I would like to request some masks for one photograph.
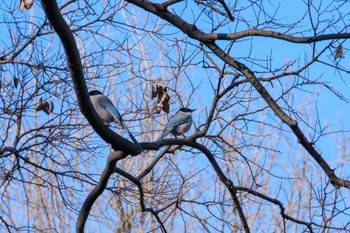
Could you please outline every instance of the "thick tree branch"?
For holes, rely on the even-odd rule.
[[[105,142],[112,144],[113,150],[122,150],[129,154],[135,155],[140,152],[134,144],[114,132],[107,127],[98,116],[91,103],[88,92],[85,80],[79,52],[73,35],[69,27],[63,18],[60,12],[56,1],[42,0],[42,6],[47,17],[50,23],[60,38],[66,54],[67,62],[73,83],[76,95],[80,110],[94,129]]]
[[[232,199],[237,211],[243,227],[245,232],[250,232],[250,230],[245,216],[237,195],[237,190],[232,181],[228,179],[220,167],[215,158],[208,148],[192,140],[192,138],[183,139],[175,138],[170,139],[165,139],[152,143],[154,149],[158,149],[162,146],[167,145],[175,145],[188,146],[197,149],[203,153],[207,158],[221,182],[224,184],[230,193]]]
[[[298,231],[349,231],[350,224],[342,221],[350,208],[343,202],[350,192],[347,188],[337,190],[333,187],[347,187],[350,180],[346,168],[350,163],[348,156],[348,124],[325,123],[321,118],[340,118],[324,111],[328,109],[318,98],[333,96],[347,103],[346,92],[338,83],[348,84],[347,76],[350,72],[346,65],[349,52],[349,18],[346,1],[312,1],[289,4],[272,4],[262,1],[160,0],[137,0],[109,2],[68,0],[59,4],[59,10],[55,9],[55,1],[43,0],[44,9],[50,19],[36,9],[19,14],[17,4],[6,4],[6,0],[2,0],[3,17],[0,23],[4,36],[0,53],[0,120],[2,136],[0,143],[0,185],[3,197],[1,201],[6,210],[0,218],[4,231],[21,230],[40,232],[50,229],[59,232],[68,232],[75,227],[77,232],[104,231],[156,231],[160,232],[193,231],[217,232],[234,231],[288,231],[291,227]],[[133,145],[109,130],[98,118],[91,105],[85,86],[106,84],[107,90],[121,90],[118,105],[140,116],[144,122],[142,138],[151,138],[165,121],[165,117],[152,115],[155,102],[150,95],[152,78],[162,78],[171,98],[170,104],[185,106],[197,104],[203,107],[194,114],[194,134],[184,139],[168,139],[142,144],[145,154],[133,160],[126,157],[133,152]],[[89,124],[116,150],[107,157],[103,140],[91,141],[96,134]],[[339,152],[328,155],[330,149],[319,150],[319,144],[333,139]],[[281,11],[293,9],[299,12],[293,19],[279,18]],[[281,50],[280,44],[267,44],[258,50],[262,42],[283,42],[286,46]],[[40,106],[47,102],[50,106],[48,111],[40,112]],[[68,224],[55,225],[63,216],[68,220]],[[96,174],[95,164],[101,164],[105,166]],[[296,44],[306,50],[293,51]],[[145,11],[128,2],[137,2]],[[343,53],[336,56],[340,45]],[[77,93],[72,104],[72,91]],[[142,104],[142,111],[133,109]],[[54,205],[61,211],[51,211]],[[124,89],[130,94],[125,98]],[[72,211],[79,202],[79,208]],[[25,218],[18,218],[18,212]],[[108,204],[112,200],[112,209]]]
[[[304,37],[297,37],[282,33],[274,31],[259,30],[255,29],[257,30],[247,30],[234,33],[210,33],[203,36],[204,40],[209,40],[213,41],[218,40],[235,40],[247,37],[257,37],[257,36],[261,37],[265,37],[283,40],[294,43],[309,44],[313,42],[317,42],[321,41],[339,39],[350,38],[350,33],[328,34],[316,36]]]
[[[109,155],[106,164],[105,168],[101,175],[100,179],[98,183],[89,194],[85,200],[81,209],[79,213],[78,220],[77,218],[76,231],[78,233],[83,233],[84,231],[84,227],[90,213],[91,209],[93,205],[97,199],[103,192],[106,188],[109,179],[111,175],[115,172],[116,164],[118,161],[126,157],[127,155],[121,151],[117,151]]]
[[[298,140],[298,141],[308,152],[321,167],[324,171],[330,180],[333,185],[337,188],[344,187],[350,188],[350,182],[339,178],[334,174],[334,169],[331,169],[328,164],[317,151],[309,140],[307,139],[295,120],[290,117],[283,111],[265,88],[259,81],[255,76],[253,72],[244,65],[235,60],[218,47],[215,43],[205,43],[216,55],[239,71],[242,72],[255,88],[273,111],[282,121],[284,123],[288,125],[294,133]]]
[[[170,12],[159,4],[155,4],[149,1],[145,0],[126,0],[129,2],[140,7],[145,10],[150,12],[156,15],[172,24],[186,34],[191,38],[198,40],[204,43],[208,42],[212,42],[216,40],[234,40],[246,37],[255,36],[269,37],[284,40],[295,43],[304,43],[308,44],[314,42],[336,39],[341,39],[350,38],[350,33],[325,34],[325,35],[306,37],[296,37],[278,32],[273,31],[257,30],[247,30],[235,33],[205,33],[199,29],[194,25],[188,23],[181,18],[174,14]]]
[[[232,58],[226,53],[214,42],[215,38],[208,37],[209,34],[206,34],[195,26],[188,23],[181,18],[165,9],[160,8],[158,5],[145,0],[126,0],[156,15],[174,25],[190,37],[203,43],[221,59],[246,76],[246,77],[277,116],[286,124],[290,127],[296,136],[299,142],[308,152],[322,168],[332,183],[336,188],[345,187],[350,188],[350,182],[339,178],[334,173],[334,169],[331,169],[327,163],[307,139],[298,125],[297,122],[287,115],[279,106],[269,93],[259,81],[251,70],[243,64]],[[344,33],[342,34],[331,34],[319,36],[301,38],[299,43],[308,43],[317,41],[344,38],[350,38],[350,33]],[[286,38],[286,40],[293,40],[298,43],[299,39],[278,33],[267,33],[257,30],[262,35],[272,35]]]
[[[165,9],[170,6],[176,4],[176,3],[184,1],[185,0],[168,0],[168,1],[161,3],[160,6]]]

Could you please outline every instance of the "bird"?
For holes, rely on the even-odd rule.
[[[156,141],[160,140],[167,136],[170,133],[174,135],[174,136],[178,136],[183,134],[189,131],[191,127],[193,121],[192,118],[192,112],[196,110],[197,109],[191,109],[183,107],[178,110],[178,111],[175,115],[171,117],[171,118],[166,125],[162,133],[157,139]]]
[[[133,135],[125,124],[123,120],[121,115],[110,99],[97,90],[93,90],[89,92],[89,94],[91,102],[100,118],[106,123],[114,122],[122,126],[122,127],[128,134],[139,150],[141,151],[143,150],[141,146]]]

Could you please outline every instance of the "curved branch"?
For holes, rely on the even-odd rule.
[[[252,71],[247,67],[243,64],[235,60],[227,54],[222,50],[214,43],[206,43],[209,49],[211,49],[216,55],[236,69],[243,73],[250,82],[269,106],[274,113],[281,119],[281,121],[289,126],[295,135],[297,137],[298,141],[320,166],[326,174],[335,188],[345,187],[350,188],[350,182],[346,180],[342,179],[338,177],[334,174],[334,169],[331,169],[327,162],[322,158],[321,154],[315,149],[313,145],[306,137],[298,125],[297,121],[296,121],[289,116],[283,111],[265,88],[259,81]]]
[[[84,227],[93,205],[97,199],[103,192],[106,188],[109,179],[111,175],[115,172],[116,164],[119,160],[124,158],[128,155],[120,151],[118,151],[109,155],[106,164],[105,168],[102,173],[99,181],[96,187],[94,187],[85,200],[79,212],[79,215],[77,221],[76,228],[76,232],[79,233],[83,233],[84,231]]]
[[[286,215],[285,208],[283,205],[283,203],[276,199],[274,199],[258,192],[248,188],[244,187],[236,187],[237,190],[246,192],[263,199],[278,206],[279,206],[281,212],[281,216],[286,219],[296,223],[304,225],[308,228],[311,233],[313,232],[313,230],[311,226],[311,223],[299,220],[292,217],[287,214]]]
[[[190,37],[201,42],[205,45],[222,60],[246,76],[246,77],[273,111],[281,120],[281,121],[289,126],[297,138],[299,142],[321,167],[328,177],[335,188],[345,187],[350,188],[350,182],[340,178],[335,175],[334,172],[314,147],[312,143],[308,141],[301,129],[299,128],[298,123],[284,112],[261,83],[250,69],[243,64],[232,58],[217,45],[216,45],[213,39],[207,36],[211,34],[206,34],[194,25],[188,23],[178,16],[165,9],[160,8],[157,4],[154,4],[146,0],[126,0],[156,15],[172,24]],[[340,34],[330,34],[318,36],[301,38],[299,43],[307,43],[324,40],[344,38],[350,38],[350,33],[344,33]],[[282,35],[287,40],[294,40],[295,43],[300,39],[275,32],[276,33],[268,33],[282,39]],[[259,33],[264,36],[266,31],[258,30],[249,31]],[[246,34],[241,35],[250,35],[245,31]]]
[[[8,155],[3,155],[7,152],[13,153],[17,155],[19,155],[16,153],[18,153],[16,149],[17,148],[6,146],[5,146],[1,148],[0,151],[0,158],[3,157],[7,156]]]
[[[167,153],[169,148],[171,147],[169,145],[167,148],[160,153],[158,155],[150,164],[150,165],[143,170],[136,178],[139,180],[143,179],[154,167],[161,158]]]
[[[224,1],[225,0],[217,0],[222,6],[226,12],[227,13],[222,12],[217,8],[213,6],[215,4],[208,4],[204,2],[206,1],[196,0],[195,1],[196,3],[201,4],[204,6],[209,8],[215,12],[216,12],[221,15],[228,18],[229,19],[233,22],[234,20],[234,18],[230,10],[227,5]]]
[[[98,116],[91,103],[88,92],[87,86],[85,80],[79,52],[73,35],[69,27],[61,14],[56,1],[42,0],[41,3],[47,18],[48,18],[51,25],[59,36],[65,51],[67,62],[74,87],[80,110],[94,129],[105,142],[112,144],[113,150],[122,150],[130,154],[135,155],[139,153],[137,146],[114,132],[107,127]]]
[[[165,227],[163,223],[158,215],[159,211],[156,211],[151,208],[147,208],[144,201],[144,194],[142,184],[138,178],[133,176],[132,175],[117,167],[115,168],[115,172],[123,176],[129,180],[136,185],[138,189],[140,194],[140,198],[139,203],[140,201],[141,210],[144,212],[150,212],[156,219],[160,225],[161,230],[165,233],[167,232]]]
[[[304,37],[297,37],[278,32],[274,31],[259,30],[255,29],[256,30],[247,30],[234,33],[211,33],[207,34],[203,37],[204,39],[209,41],[222,40],[235,40],[247,37],[257,36],[262,37],[266,37],[271,38],[278,39],[294,43],[309,44],[309,43],[323,41],[328,40],[339,39],[350,38],[350,33],[328,34],[316,36]]]
[[[245,37],[256,36],[269,37],[284,40],[295,43],[309,43],[327,40],[338,39],[350,38],[350,33],[325,34],[325,35],[306,37],[296,37],[278,32],[273,31],[259,30],[247,30],[235,33],[205,33],[199,29],[194,25],[188,23],[178,16],[170,12],[166,9],[160,4],[155,4],[149,1],[145,0],[127,0],[127,1],[144,9],[145,10],[150,12],[167,21],[172,24],[190,37],[204,43],[208,43],[212,42],[216,40],[234,40]]]
[[[148,143],[155,149],[159,148],[164,145],[175,145],[188,146],[197,149],[203,153],[207,158],[217,175],[220,180],[226,187],[230,193],[231,197],[233,201],[237,211],[245,232],[250,232],[250,230],[245,216],[237,195],[237,190],[232,181],[228,179],[220,167],[215,158],[208,148],[192,140],[192,138],[183,139],[175,138],[165,139],[152,143]]]

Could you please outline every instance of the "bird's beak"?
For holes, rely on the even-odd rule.
[[[191,112],[195,111],[197,109],[191,109]]]

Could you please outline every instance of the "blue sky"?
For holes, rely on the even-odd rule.
[[[231,54],[233,57],[246,64],[253,70],[259,71],[257,77],[269,77],[271,74],[257,65],[252,63],[247,57],[261,59],[272,58],[271,63],[273,67],[281,66],[290,61],[300,58],[300,63],[294,63],[290,69],[294,69],[305,60],[311,58],[312,46],[307,44],[295,44],[275,39],[259,37],[259,38],[245,38],[234,44]],[[349,121],[350,113],[349,105],[346,101],[342,101],[327,89],[311,85],[304,87],[306,91],[294,92],[289,101],[297,108],[305,104],[304,113],[312,112],[311,123],[312,127],[318,120],[315,114],[316,106],[319,113],[319,120],[323,126],[330,125],[326,132],[350,129]],[[190,85],[186,78],[188,74],[195,86],[200,85],[200,90],[190,97],[190,91],[185,88],[181,89],[183,102],[191,107],[198,109],[194,117],[196,124],[203,123],[205,116],[205,110],[210,106],[213,92],[209,83],[210,79],[216,80],[217,73],[203,69],[200,62],[203,56],[198,54],[193,60],[200,63],[195,66],[191,66],[187,72],[180,72],[181,79],[185,80],[183,85],[178,87],[185,87]],[[166,74],[170,77],[164,76],[162,65],[169,66],[177,63],[164,59],[160,59],[163,51],[154,50],[152,41],[148,35],[141,33],[129,39],[128,43],[135,43],[141,37],[147,43],[145,47],[149,46],[147,55],[148,63],[144,61],[140,62],[136,58],[133,64],[138,69],[136,73],[152,80],[159,78],[170,79],[174,74],[169,67]],[[263,141],[269,145],[274,143],[278,144],[281,150],[287,147],[288,142],[295,147],[296,157],[292,156],[294,152],[286,152],[282,155],[258,154],[257,162],[263,161],[265,155],[267,159],[275,159],[280,161],[280,166],[272,166],[271,171],[276,175],[284,175],[284,169],[291,169],[292,164],[299,167],[298,159],[303,158],[305,151],[299,148],[295,138],[286,136],[282,142],[272,142],[267,139]],[[340,91],[349,100],[350,96],[348,89],[349,74],[342,73],[341,75],[333,68],[317,62],[308,72],[308,76],[312,79],[320,78],[325,81],[335,89]],[[304,15],[305,11],[305,4],[301,1],[296,1],[292,4],[288,1],[268,1],[265,6],[272,15],[275,10],[280,3],[276,18],[280,19],[280,23],[290,23]],[[115,73],[120,72],[120,80],[109,79],[107,70],[103,68],[99,69],[92,68],[86,69],[89,86],[94,82],[99,88],[114,82],[125,83],[130,76],[130,68],[126,71],[122,68],[115,71]],[[339,152],[339,145],[335,145],[336,137],[324,137],[315,145],[321,150],[323,155],[332,167],[336,167],[341,159]],[[279,96],[281,86],[290,84],[293,77],[282,78],[281,84],[274,83],[274,87],[268,83],[263,83],[274,97]],[[182,40],[187,37],[173,28],[167,27],[161,32],[168,33],[167,38],[173,41],[162,41],[170,46],[174,44],[174,39]],[[22,19],[28,19],[31,15],[35,21],[41,22],[42,12],[37,1],[32,11],[24,11]],[[114,93],[117,88],[113,86],[105,90],[116,103],[121,99],[122,111],[128,112],[128,101]],[[128,58],[123,49],[116,46],[115,54],[111,54],[104,62],[113,63],[115,58],[124,63]],[[125,92],[136,95],[147,88],[136,82],[134,86],[126,84],[118,88]],[[109,31],[103,27],[99,33],[106,33],[108,38],[99,40],[101,44],[108,43],[109,38],[123,39],[124,34],[118,37],[114,27]],[[255,8],[255,12],[251,9],[242,12],[242,16],[249,24],[253,24],[258,8]],[[232,32],[247,29],[246,23],[239,22],[238,25],[234,24],[219,32]],[[272,124],[279,125],[280,121],[270,110],[261,118]],[[81,50],[82,54],[86,51],[94,51],[93,41],[78,40],[78,45],[85,45]],[[178,163],[185,174],[187,171],[186,154],[180,154],[174,163]],[[347,40],[344,44],[345,53],[338,65],[346,68],[350,62],[347,51],[348,44]],[[194,156],[191,161],[194,165],[197,160],[198,169],[208,166],[206,159],[201,156]],[[319,58],[325,62],[335,65],[332,56],[333,50],[328,50]],[[101,157],[97,164],[90,165],[103,168],[108,151],[104,149],[98,152]],[[190,23],[193,18],[191,10],[198,6],[190,3],[184,11],[184,16]],[[308,29],[310,24],[307,16],[298,25],[298,30]],[[179,106],[177,99],[173,94],[172,99],[172,114]],[[147,28],[152,29],[155,22],[162,23],[164,21],[156,21],[154,17],[150,17]],[[237,106],[225,117],[230,118],[242,110]],[[325,14],[320,28],[327,26],[327,18],[331,16],[332,12]],[[258,124],[250,123],[248,132],[253,133],[258,128]],[[168,51],[171,59],[176,60],[177,50],[163,50]],[[8,34],[1,36],[2,43],[10,43],[10,38]],[[245,151],[249,158],[254,159],[255,151],[249,147],[250,151]],[[59,48],[58,40],[56,36],[51,45],[54,49]],[[73,92],[65,101],[69,104],[75,101]],[[349,170],[344,169],[340,175],[344,178],[350,176]],[[98,72],[101,76],[98,82],[91,80]],[[208,25],[203,26],[203,21],[198,21],[198,26],[210,30]],[[326,41],[316,46],[319,50],[330,41]],[[134,7],[129,7],[137,14],[143,11]],[[238,1],[237,8],[242,7],[246,2]],[[252,120],[260,120],[260,114],[251,117]],[[212,174],[210,166],[203,171]],[[187,51],[194,51],[195,47],[186,47]],[[311,36],[312,32],[302,32],[306,36]],[[257,100],[254,104],[264,104],[262,100]],[[226,86],[230,81],[231,77],[226,77]],[[271,188],[275,188],[279,185],[278,180]],[[237,164],[239,174],[244,172]],[[142,70],[146,67],[151,66],[150,71]],[[1,23],[0,30],[7,31]],[[317,166],[316,162],[312,161],[313,169]],[[230,176],[234,179],[236,174],[230,172]],[[57,102],[61,101],[62,96],[57,96]],[[349,24],[349,16],[343,21]],[[126,119],[132,119],[131,115],[126,115]],[[306,160],[312,160],[311,156],[306,156]],[[76,115],[83,119],[78,110]],[[268,19],[261,17],[261,23]],[[227,44],[227,42],[217,42],[221,45]],[[146,23],[142,17],[140,24]],[[48,44],[52,41],[44,41],[43,44]],[[301,124],[303,128],[307,129],[306,124]],[[5,72],[3,72],[1,78],[5,78]],[[155,128],[160,129],[159,125],[155,124]],[[199,43],[189,39],[196,45]],[[93,60],[86,61],[95,64]],[[25,124],[30,127],[30,121]],[[91,35],[81,34],[82,37]],[[48,117],[43,114],[45,121]],[[227,132],[234,134],[234,130]],[[325,4],[322,9],[328,8]],[[185,45],[180,42],[180,47]],[[349,155],[346,150],[344,155]],[[289,33],[295,33],[292,29]],[[332,33],[331,29],[326,33]],[[294,34],[299,37],[302,34]],[[217,64],[223,64],[217,60]],[[243,123],[237,122],[237,126]],[[96,140],[92,136],[91,141]],[[99,146],[99,140],[95,145]],[[244,164],[241,160],[238,164]],[[252,139],[245,135],[248,140]],[[265,64],[265,60],[260,63]],[[275,133],[272,129],[270,133]],[[22,16],[19,12],[15,13]]]

